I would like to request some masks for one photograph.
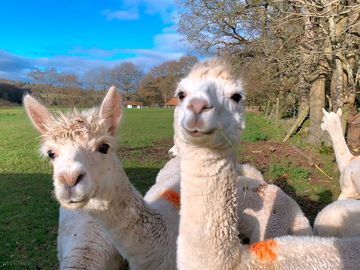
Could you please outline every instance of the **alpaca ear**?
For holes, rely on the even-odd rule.
[[[339,107],[336,113],[340,118],[342,115],[342,109],[340,108]]]
[[[115,86],[111,86],[106,95],[104,99],[100,108],[100,117],[109,123],[110,127],[109,128],[109,132],[113,135],[115,134],[119,123],[121,118],[121,114],[122,102],[121,96],[117,90]]]
[[[23,103],[26,110],[28,116],[37,130],[42,134],[44,134],[47,130],[45,123],[51,121],[52,117],[51,113],[50,113],[46,107],[41,104],[35,99],[29,95],[26,95],[23,100]]]

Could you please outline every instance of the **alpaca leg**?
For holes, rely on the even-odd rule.
[[[255,225],[250,238],[250,243],[253,243],[258,242],[262,240],[264,240],[264,236],[265,232],[263,231],[261,231],[259,224],[257,224]]]
[[[360,163],[358,162],[352,162],[349,167],[349,173],[354,190],[353,192],[355,193],[354,195],[356,199],[360,199]]]
[[[355,184],[360,180],[358,179],[357,181],[356,176],[354,178],[354,170],[350,167],[343,172],[340,177],[340,183],[341,193],[338,199],[338,200],[349,199],[359,199],[360,195]]]

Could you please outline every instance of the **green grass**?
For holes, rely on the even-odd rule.
[[[0,109],[0,260],[0,269],[53,269],[57,268],[56,249],[56,243],[58,215],[58,206],[52,194],[51,168],[47,160],[39,158],[39,135],[31,124],[22,108]],[[167,159],[166,152],[172,144],[172,125],[173,111],[169,109],[150,109],[136,110],[124,110],[119,134],[120,154],[125,153],[125,157],[122,161],[126,172],[137,188],[143,193],[152,185],[159,169],[163,166]],[[158,147],[160,152],[151,153],[153,147]],[[151,158],[144,158],[144,153],[150,152]]]
[[[246,127],[244,133],[242,137],[242,141],[249,142],[261,141],[274,140],[279,140],[283,135],[284,131],[280,128],[276,128],[273,123],[267,121],[266,117],[260,114],[254,114],[248,113],[246,116]]]
[[[31,124],[22,108],[0,109],[0,269],[54,269],[58,267],[56,255],[56,243],[58,216],[58,205],[53,197],[52,192],[51,168],[47,160],[43,160],[39,157],[38,150],[40,141],[37,132]],[[173,113],[172,109],[130,109],[124,111],[119,134],[119,153],[126,172],[134,185],[143,193],[152,185],[159,170],[167,160],[167,151],[172,145],[173,130],[172,129]],[[326,189],[321,186],[311,186],[307,180],[309,172],[305,169],[293,167],[274,159],[271,163],[267,177],[271,179],[276,179],[287,173],[288,177],[285,188],[296,193],[304,205],[308,202],[301,197],[309,195],[313,200],[325,203],[329,201],[329,195]],[[268,140],[278,141],[285,134],[284,130],[277,128],[260,115],[247,114],[247,126],[243,135],[243,142],[254,142]],[[325,159],[330,159],[328,153],[323,153]]]

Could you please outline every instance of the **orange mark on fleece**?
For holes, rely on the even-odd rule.
[[[273,262],[277,259],[277,255],[275,251],[274,250],[277,246],[277,242],[274,240],[266,240],[268,241],[264,241],[250,245],[249,248],[250,252],[255,254],[260,261],[264,263],[269,263]]]
[[[165,190],[160,194],[160,198],[161,198],[167,201],[175,207],[175,208],[180,209],[180,195],[176,192],[172,190]]]

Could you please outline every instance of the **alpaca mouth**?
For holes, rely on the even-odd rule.
[[[208,135],[212,135],[210,134],[214,133],[215,130],[214,129],[206,132],[202,132],[198,130],[191,131],[187,130],[186,129],[187,133],[188,133],[193,137],[200,137]]]
[[[76,209],[83,208],[87,203],[87,201],[86,200],[82,200],[76,201],[70,200],[70,201],[63,203],[62,204],[63,207],[70,209]]]
[[[85,201],[83,200],[75,201],[71,200],[67,203],[72,204],[82,203]]]

